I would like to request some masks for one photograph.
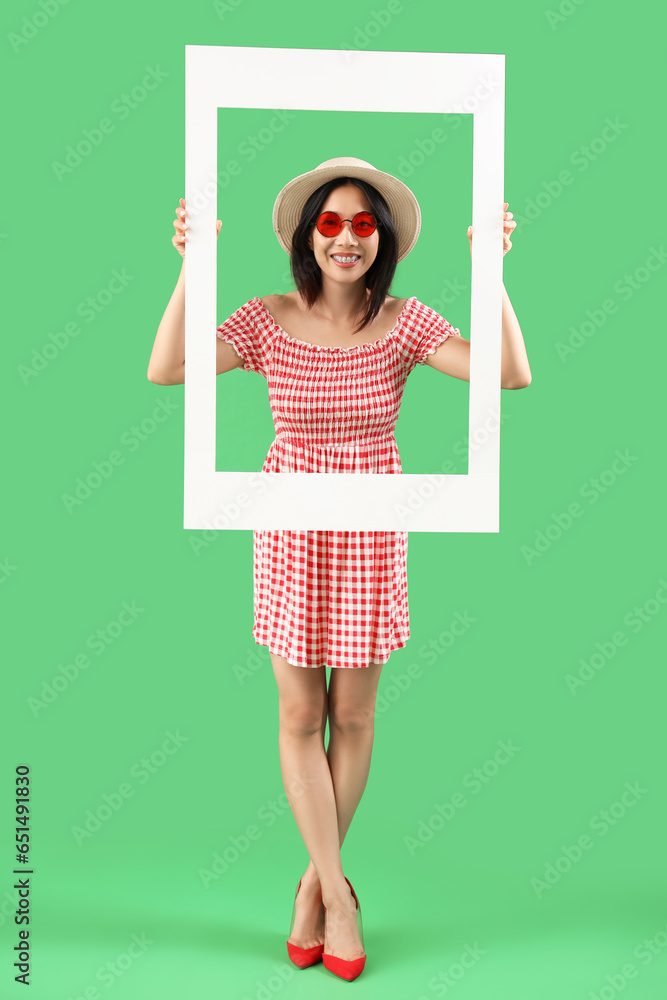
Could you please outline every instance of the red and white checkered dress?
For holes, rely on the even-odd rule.
[[[380,340],[346,347],[319,346],[290,337],[275,321],[258,296],[246,302],[218,327],[215,335],[232,345],[244,361],[243,369],[266,377],[276,435],[261,472],[403,473],[394,433],[405,383],[409,373],[450,336],[461,333],[436,312],[413,296],[406,301],[393,328]],[[254,530],[254,640],[293,664],[305,667],[357,668],[386,663],[392,650],[404,647],[410,635],[407,584],[407,532]]]

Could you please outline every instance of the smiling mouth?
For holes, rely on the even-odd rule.
[[[335,254],[337,255],[332,255],[332,259],[341,266],[351,266],[361,259],[359,255],[343,255]]]

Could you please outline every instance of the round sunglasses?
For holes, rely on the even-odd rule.
[[[343,220],[336,212],[328,211],[322,213],[317,220],[317,229],[324,237],[335,237],[342,231],[344,221],[350,221],[352,230],[358,237],[368,237],[375,232],[377,225],[375,218],[371,213],[365,211],[356,214],[352,220]]]

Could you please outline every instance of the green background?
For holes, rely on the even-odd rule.
[[[223,4],[65,4],[47,17],[36,2],[5,5],[2,22],[5,155],[0,250],[4,276],[4,532],[0,594],[5,635],[0,934],[0,997],[24,995],[14,980],[14,767],[27,762],[31,775],[31,995],[36,998],[240,998],[338,996],[346,987],[321,966],[299,973],[285,951],[294,889],[308,859],[283,795],[278,754],[277,691],[267,650],[252,640],[252,533],[183,531],[183,386],[159,387],[145,378],[154,335],[181,266],[171,241],[175,208],[184,192],[184,45],[191,44],[505,53],[507,58],[505,196],[518,222],[503,277],[523,330],[534,380],[527,390],[502,392],[500,533],[411,533],[409,547],[411,641],[382,669],[371,778],[343,848],[343,864],[362,901],[368,963],[354,990],[367,998],[594,998],[664,999],[667,957],[664,849],[664,630],[667,571],[662,525],[664,333],[664,204],[663,19],[647,4],[553,3],[447,5],[430,0],[328,6],[248,0]],[[310,146],[305,113],[247,168],[239,188],[221,193],[220,210],[248,191],[258,199],[252,261],[219,268],[219,322],[250,297],[288,289],[287,258],[271,233],[269,208],[285,180],[334,155],[357,155],[392,173],[433,125],[412,114],[393,132],[372,116],[334,115],[331,145]],[[407,181],[418,190],[425,217],[420,243],[397,272],[392,293],[418,296],[470,336],[468,294],[438,308],[446,277],[469,281],[469,134],[464,127]],[[396,435],[407,472],[454,457],[466,430],[467,385],[424,366],[409,379]],[[263,379],[236,370],[218,381],[218,467],[257,468],[272,438]],[[105,116],[115,125],[89,156],[59,178],[53,165]],[[115,451],[118,463],[86,500],[68,511],[63,497]],[[224,111],[220,125],[244,135],[262,127],[263,112]],[[122,112],[123,96],[141,83],[149,66],[168,75],[134,107]],[[41,369],[25,372],[69,324],[79,324]],[[224,854],[230,865],[205,887],[201,872]],[[132,278],[102,306],[114,269]],[[77,839],[77,829],[109,803],[97,830]],[[102,307],[90,319],[81,314],[90,296]],[[617,123],[615,138],[602,139],[607,119]],[[462,617],[470,624],[455,637],[449,628]],[[503,740],[512,753],[493,761]]]

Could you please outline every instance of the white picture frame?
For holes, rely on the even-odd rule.
[[[505,56],[500,54],[382,51],[231,46],[185,45],[185,196],[189,225],[185,272],[185,383],[184,528],[229,530],[272,529],[362,531],[499,532],[500,378],[501,344]],[[468,458],[468,474],[366,474],[241,472],[216,470],[216,328],[227,318],[216,314],[217,117],[219,108],[285,109],[473,115],[472,222],[474,233],[472,260]]]

